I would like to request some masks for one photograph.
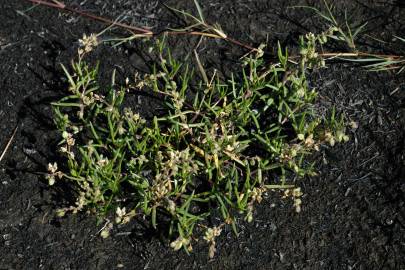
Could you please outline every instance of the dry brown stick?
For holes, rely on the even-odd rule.
[[[18,129],[18,126],[16,126],[13,132],[11,137],[10,138],[3,151],[0,157],[0,162],[1,162],[5,155],[13,140],[16,133]]]

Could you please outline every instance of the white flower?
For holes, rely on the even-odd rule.
[[[67,145],[72,146],[74,146],[75,142],[75,139],[71,136],[66,139]]]
[[[261,203],[262,199],[262,190],[259,188],[255,188],[257,187],[253,188],[252,192],[251,193],[252,200],[256,202]]]
[[[303,194],[300,187],[293,189],[292,194],[292,196],[298,198],[296,197],[301,197]]]
[[[74,139],[72,134],[66,131],[63,131],[62,136],[66,141],[68,146],[73,146],[75,143],[75,139]]]
[[[190,242],[190,240],[186,238],[184,238],[180,236],[176,239],[176,240],[170,243],[170,247],[174,249],[176,251],[183,247],[183,246],[187,246]]]
[[[95,100],[91,92],[90,96],[83,96],[82,99],[83,104],[87,106],[92,105],[90,104],[94,103]]]
[[[140,115],[138,113],[134,113],[132,117],[135,122],[138,122],[136,121],[140,120]]]
[[[305,140],[305,145],[308,147],[312,147],[314,144],[315,143],[313,139],[313,134],[310,134]]]
[[[124,219],[123,218],[126,214],[126,210],[125,206],[124,208],[117,207],[116,212],[116,216],[117,214],[116,220],[115,218],[116,223],[122,223],[120,222]]]
[[[98,44],[97,36],[94,34],[90,34],[92,35],[88,36],[85,34],[83,34],[83,38],[78,40],[80,41],[79,42],[81,47],[79,50],[79,54],[81,55],[92,51],[94,47],[96,47]]]
[[[58,168],[57,164],[55,161],[53,164],[51,163],[48,164],[48,172],[51,174],[55,174],[57,172]]]
[[[325,135],[325,140],[333,147],[335,144],[335,139],[331,132],[326,132]]]
[[[47,181],[48,179],[48,183],[50,186],[54,185],[55,181],[55,176],[61,178],[63,177],[63,173],[59,171],[58,172],[58,167],[56,162],[52,163],[54,164],[50,163],[48,165],[48,174],[46,176]]]
[[[220,235],[222,230],[222,229],[218,227],[214,227],[212,228],[208,228],[203,239],[207,241],[208,242],[214,242],[216,237]]]
[[[125,215],[126,213],[126,209],[124,206],[123,208],[117,207],[116,212],[117,215],[121,217]]]
[[[107,165],[108,163],[108,158],[104,158],[103,155],[100,155],[100,159],[97,161],[97,165],[100,165],[98,166],[103,167]]]

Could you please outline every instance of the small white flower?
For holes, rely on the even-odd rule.
[[[221,234],[222,230],[222,229],[218,227],[214,227],[212,228],[208,228],[206,232],[205,231],[205,236],[202,238],[208,242],[212,242],[216,240],[214,239]]]
[[[58,169],[57,163],[55,161],[53,164],[51,163],[48,164],[48,172],[52,174],[56,173]]]
[[[134,113],[136,114],[133,114],[132,119],[136,122],[140,119],[140,115],[138,113]]]
[[[96,47],[98,44],[98,40],[96,35],[94,34],[90,34],[92,35],[88,36],[85,34],[83,34],[83,38],[81,39],[79,39],[79,44],[80,42],[81,48],[79,49],[79,53],[80,55],[86,53],[91,52],[95,46]]]
[[[126,210],[125,206],[124,208],[117,207],[116,212],[116,216],[117,214],[116,220],[115,218],[116,223],[122,223],[120,222],[124,219],[123,218],[126,214]]]
[[[58,171],[58,167],[56,162],[52,163],[54,164],[50,163],[48,165],[48,174],[46,176],[47,181],[48,179],[48,184],[51,186],[55,184],[55,176],[59,178],[61,178],[63,177],[63,173]]]
[[[305,140],[305,145],[308,147],[312,147],[315,143],[315,141],[313,139],[313,134],[310,134]]]
[[[292,196],[298,198],[296,197],[301,197],[303,194],[300,187],[296,188],[294,188],[292,192]]]
[[[258,203],[261,203],[262,199],[262,189],[258,188],[254,187],[251,193],[252,200]]]
[[[183,246],[187,246],[190,242],[190,240],[186,238],[184,238],[180,236],[176,239],[176,240],[170,243],[170,247],[174,249],[176,251],[183,247]]]
[[[331,132],[326,132],[325,135],[325,140],[333,147],[335,144],[335,139]]]
[[[123,217],[126,213],[126,209],[124,206],[123,208],[117,207],[116,212],[116,213],[119,217]]]
[[[66,141],[68,146],[73,146],[75,143],[75,139],[74,139],[72,134],[66,131],[64,131],[62,132],[62,136]]]
[[[183,243],[182,245],[182,240],[180,237],[175,240],[176,241],[171,242],[170,247],[174,249],[175,251],[179,250],[182,247]]]
[[[301,212],[301,206],[302,202],[301,199],[297,198],[295,199],[294,200],[294,204],[293,204],[295,208],[295,210],[298,214],[299,213]]]
[[[91,95],[89,96],[83,96],[82,99],[83,104],[87,106],[92,105],[90,104],[94,103],[95,100],[93,96]]]
[[[97,165],[100,165],[98,166],[103,167],[107,165],[108,163],[108,159],[103,157],[103,155],[100,155],[100,159],[97,161]]]

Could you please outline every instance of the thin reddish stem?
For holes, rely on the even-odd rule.
[[[40,0],[26,0],[32,3],[50,7],[53,8],[63,10],[61,11],[66,11],[77,14],[83,17],[87,17],[87,18],[105,23],[105,24],[114,25],[127,30],[137,32],[148,35],[153,35],[153,32],[147,29],[142,28],[129,25],[117,22],[89,13],[85,12],[72,8],[71,8],[60,2],[51,3],[51,2]]]

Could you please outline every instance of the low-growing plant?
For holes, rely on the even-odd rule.
[[[225,225],[230,225],[236,233],[236,216],[243,213],[248,222],[252,222],[255,205],[261,202],[264,193],[272,189],[285,189],[285,196],[292,196],[296,212],[301,210],[301,192],[290,180],[294,175],[303,176],[313,173],[313,164],[306,161],[306,157],[326,142],[333,146],[335,142],[348,140],[342,118],[319,116],[314,108],[317,92],[309,87],[306,76],[309,67],[315,67],[324,64],[316,53],[316,46],[321,37],[309,34],[301,39],[301,60],[299,65],[289,61],[287,50],[278,45],[278,62],[273,64],[265,63],[261,49],[244,57],[239,73],[226,80],[215,74],[207,81],[199,81],[191,67],[173,58],[164,41],[157,41],[153,51],[159,60],[152,74],[138,75],[134,81],[118,87],[113,74],[113,82],[108,89],[101,89],[98,83],[98,67],[87,64],[83,58],[97,45],[97,37],[93,35],[82,39],[78,60],[72,62],[71,68],[63,67],[69,82],[68,94],[53,105],[56,126],[61,132],[60,152],[66,157],[68,171],[60,172],[56,163],[49,165],[48,181],[50,185],[62,180],[70,182],[77,196],[76,204],[58,210],[58,216],[85,210],[97,213],[101,218],[115,212],[115,223],[122,224],[137,216],[146,217],[155,228],[162,222],[168,222],[167,231],[172,240],[170,246],[176,250],[183,248],[187,251],[191,250],[192,240],[196,238],[196,227],[205,228],[204,239],[210,246],[210,257],[214,256],[216,239]],[[133,91],[148,91],[161,100],[163,108],[150,119],[146,119],[125,104],[126,95],[133,95]],[[206,218],[218,212],[223,218],[220,224],[207,224]],[[107,237],[112,227],[112,223],[102,229],[101,236]]]

